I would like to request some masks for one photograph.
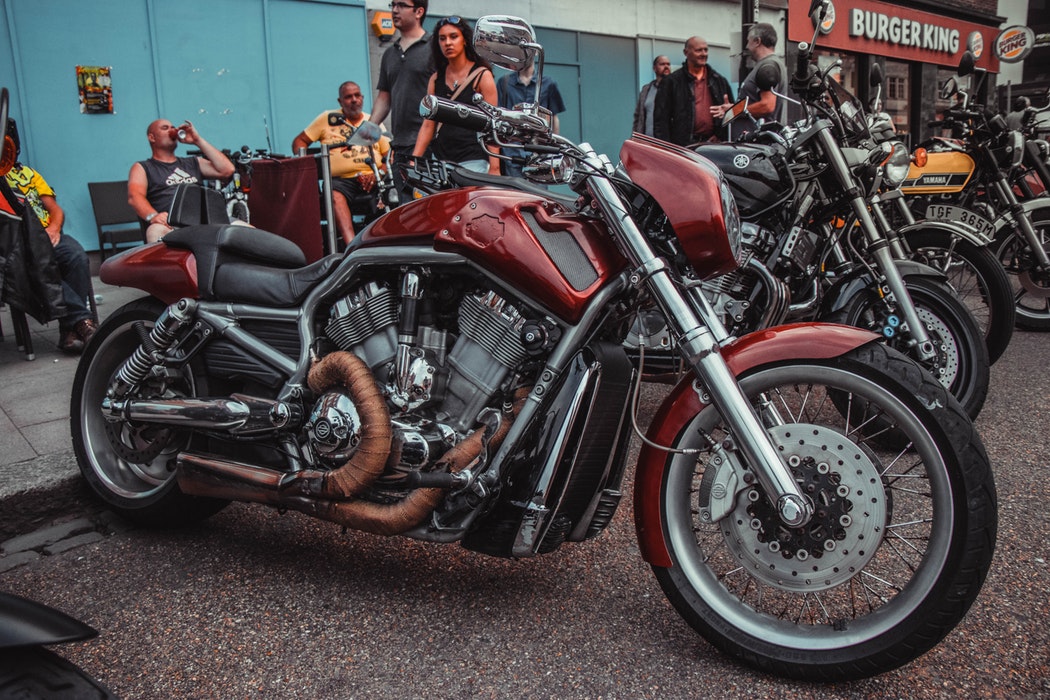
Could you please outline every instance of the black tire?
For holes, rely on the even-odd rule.
[[[906,664],[934,646],[956,626],[977,597],[992,560],[997,528],[996,494],[989,460],[970,419],[943,387],[908,358],[878,343],[870,343],[841,358],[780,363],[756,368],[740,379],[742,388],[761,415],[760,405],[773,406],[784,423],[769,430],[818,506],[814,519],[804,528],[784,528],[742,464],[713,406],[701,411],[680,433],[673,446],[693,453],[668,455],[661,491],[661,510],[672,566],[653,570],[670,602],[695,629],[720,650],[765,672],[810,681],[841,681],[871,676]],[[911,450],[886,449],[855,428],[875,415],[908,439]],[[850,405],[863,406],[858,415],[841,412],[829,398],[836,393]]]
[[[15,649],[3,649],[0,653],[0,700],[53,700],[57,698],[72,700],[109,700],[117,697],[106,687],[86,674],[81,668],[41,646]]]
[[[1016,307],[1016,327],[1026,330],[1041,332],[1050,331],[1050,272],[1041,272],[1035,269],[1035,260],[1031,246],[1019,230],[1007,230],[994,241],[996,256],[1007,273],[1010,279]],[[1050,252],[1050,211],[1042,209],[1031,213],[1030,220],[1044,249]]]
[[[81,357],[74,380],[70,411],[72,442],[81,473],[91,488],[111,508],[130,520],[146,526],[174,526],[190,524],[206,518],[222,509],[228,501],[186,495],[180,491],[175,479],[174,459],[190,440],[190,433],[133,425],[124,421],[112,423],[103,416],[101,405],[112,379],[141,342],[132,324],[143,322],[148,330],[165,307],[154,299],[142,299],[125,305],[110,315],[99,328]],[[163,389],[166,395],[194,395],[200,379],[187,367],[180,379],[169,382]],[[156,386],[148,381],[136,396],[151,396]]]
[[[990,365],[984,339],[972,315],[964,304],[954,296],[948,287],[928,278],[912,276],[905,279],[906,286],[918,313],[934,343],[936,356],[930,361],[920,363],[957,398],[971,418],[976,418],[984,404],[990,383]],[[880,331],[885,325],[883,317],[885,307],[870,289],[853,297],[838,311],[823,320]],[[908,338],[902,332],[885,341],[891,346],[907,353]]]
[[[906,235],[906,240],[911,251],[911,258],[938,269],[948,277],[948,282],[973,315],[983,333],[990,363],[994,363],[1004,352],[1011,338],[1015,322],[1015,304],[1009,277],[991,249],[954,237],[946,232],[919,230]]]

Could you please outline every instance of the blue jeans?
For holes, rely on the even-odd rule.
[[[57,245],[53,249],[53,257],[58,267],[62,281],[63,295],[67,310],[67,314],[59,319],[60,330],[71,330],[78,322],[93,317],[87,302],[92,291],[89,262],[86,253],[80,244],[72,237],[62,234]]]

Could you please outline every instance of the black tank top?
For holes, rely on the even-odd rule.
[[[173,200],[176,187],[182,183],[199,184],[204,180],[197,157],[180,157],[171,163],[165,163],[152,158],[140,162],[146,174],[148,185],[146,195],[147,199],[157,212],[170,212],[171,205]]]
[[[490,154],[478,141],[476,131],[448,124],[443,124],[432,144],[432,151],[438,159],[454,162],[460,162],[490,158]],[[434,93],[439,97],[450,98],[454,90],[447,85],[445,77],[446,68],[442,67],[436,73]],[[471,84],[462,90],[455,100],[457,102],[473,105],[473,95],[486,69],[476,75]],[[476,64],[471,66],[468,74],[475,69]]]

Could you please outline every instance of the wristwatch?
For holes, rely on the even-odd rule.
[[[146,216],[145,219],[146,223],[150,223],[151,222],[153,218],[157,216],[158,212],[153,212]]]

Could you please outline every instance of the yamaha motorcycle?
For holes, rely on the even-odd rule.
[[[935,138],[922,144],[925,164],[913,167],[902,188],[913,210],[924,211],[927,217],[938,217],[969,225],[990,241],[989,247],[1009,276],[1015,301],[1017,327],[1033,331],[1050,331],[1050,198],[1044,196],[1026,197],[1035,183],[1026,184],[1025,178],[1031,172],[1050,183],[1050,171],[1047,167],[1045,142],[1026,140],[1022,133],[1008,128],[1003,117],[971,103],[971,95],[960,87],[956,78],[950,78],[942,88],[942,99],[958,98],[957,104],[944,112],[944,118],[929,125],[951,129],[953,139]],[[967,51],[960,62],[959,77],[974,73],[975,58]]]
[[[676,610],[709,641],[742,661],[783,676],[828,680],[869,676],[906,663],[932,647],[956,625],[976,598],[992,560],[997,518],[993,476],[981,440],[960,404],[920,367],[860,328],[807,323],[731,338],[699,291],[700,283],[737,267],[741,226],[727,184],[713,164],[693,152],[637,135],[622,145],[620,168],[592,149],[555,134],[538,110],[459,104],[428,96],[421,107],[428,118],[473,128],[487,144],[524,147],[543,163],[529,171],[538,182],[568,184],[579,197],[570,203],[539,193],[473,186],[441,192],[394,208],[361,231],[344,252],[305,266],[298,248],[276,235],[236,226],[193,226],[175,230],[162,241],[108,259],[100,272],[104,282],[144,289],[150,296],[111,313],[81,357],[71,400],[72,437],[81,472],[92,489],[120,514],[141,523],[170,526],[206,518],[234,499],[294,510],[356,530],[450,544],[501,557],[532,557],[597,537],[609,525],[625,493],[632,493],[640,549]],[[639,378],[622,345],[635,309],[650,303],[662,314],[690,373],[672,390],[647,431],[636,468],[626,469]],[[477,52],[498,66],[513,70],[543,59],[531,26],[516,17],[489,16],[477,21]]]
[[[822,71],[811,71],[793,81],[793,87],[808,109],[809,117],[796,125],[760,124],[737,143],[701,145],[694,150],[716,163],[724,174],[745,219],[745,263],[737,271],[705,283],[704,292],[733,332],[743,332],[790,321],[811,320],[833,321],[872,329],[928,369],[958,398],[971,417],[978,416],[989,387],[989,357],[982,332],[969,308],[959,299],[941,271],[910,260],[882,210],[882,203],[907,170],[908,157],[904,148],[875,138],[862,104],[830,76],[835,64]],[[746,115],[746,100],[736,103],[726,120]],[[1000,305],[1011,306],[1010,296],[1004,294]],[[808,44],[800,60],[808,59]]]

